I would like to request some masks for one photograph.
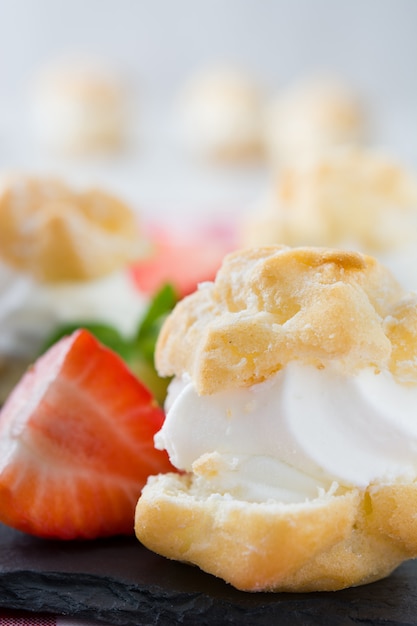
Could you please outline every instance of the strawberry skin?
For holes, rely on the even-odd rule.
[[[173,470],[166,453],[154,449],[153,436],[162,426],[164,414],[149,391],[130,371],[118,355],[102,345],[86,330],[77,330],[71,335],[63,338],[45,353],[24,376],[9,397],[0,414],[0,521],[19,530],[42,537],[64,539],[84,539],[133,533],[134,509],[148,475]]]

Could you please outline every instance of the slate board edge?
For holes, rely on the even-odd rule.
[[[347,626],[364,623],[353,602],[350,607],[335,595],[326,615],[322,611],[319,593],[316,601],[309,605],[296,595],[289,601],[259,606],[248,611],[244,606],[239,607],[226,601],[211,598],[203,593],[174,593],[161,589],[150,588],[142,589],[134,585],[126,585],[107,577],[99,577],[91,575],[71,575],[54,572],[39,573],[19,571],[4,575],[0,579],[0,608],[27,611],[30,605],[30,612],[66,616],[111,624],[115,626],[171,626],[176,623],[185,626],[211,626],[232,624],[242,626],[269,626],[273,623],[278,623],[282,626],[292,626],[296,624],[330,626]],[[383,618],[365,621],[373,626],[415,626],[417,621],[405,622]]]

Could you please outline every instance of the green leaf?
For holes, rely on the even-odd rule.
[[[155,347],[156,343],[161,327],[167,316],[171,312],[178,300],[178,296],[173,286],[169,284],[162,286],[159,292],[155,295],[142,319],[134,342],[135,346],[135,352],[139,352],[148,362],[153,364]]]
[[[164,319],[171,312],[178,300],[178,296],[174,287],[170,284],[166,284],[158,291],[150,303],[146,312],[140,323],[136,339],[140,341],[141,337],[152,331],[157,323],[161,324],[161,319]]]
[[[76,330],[82,328],[88,331],[92,334],[102,343],[121,356],[124,360],[128,360],[131,356],[132,348],[130,344],[116,329],[109,325],[93,322],[84,322],[80,321],[66,324],[58,327],[54,331],[47,339],[42,347],[40,354],[42,354],[54,344],[63,337],[71,334]]]
[[[82,321],[65,324],[54,330],[42,347],[41,354],[63,337],[68,335],[80,328],[84,328],[92,334],[103,344],[121,356],[132,371],[154,394],[158,401],[163,404],[169,379],[163,379],[157,375],[154,364],[154,355],[156,343],[161,327],[167,316],[171,312],[178,300],[178,296],[173,286],[166,284],[154,296],[139,324],[137,331],[131,339],[124,338],[118,330],[109,325],[90,321]]]
[[[133,358],[129,364],[131,370],[143,384],[151,390],[155,398],[160,405],[163,406],[167,392],[167,388],[171,379],[169,378],[161,378],[157,373],[154,366],[147,361],[138,357]]]

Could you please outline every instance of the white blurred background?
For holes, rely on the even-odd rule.
[[[24,0],[0,0],[0,168],[31,170],[64,175],[84,184],[100,183],[130,199],[145,214],[179,215],[238,212],[250,206],[263,186],[267,173],[262,166],[218,168],[195,162],[182,152],[175,138],[175,102],[184,81],[203,66],[219,62],[236,64],[251,73],[268,94],[283,88],[292,80],[323,71],[338,75],[355,89],[365,104],[374,142],[409,164],[417,167],[417,2],[412,0],[224,0]],[[135,102],[134,142],[128,152],[115,158],[64,158],[49,153],[33,133],[31,113],[33,82],[40,70],[54,60],[74,53],[101,59],[113,65],[129,83]]]

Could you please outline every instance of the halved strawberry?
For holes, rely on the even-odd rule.
[[[153,249],[148,257],[139,260],[131,266],[130,271],[135,283],[141,292],[152,295],[160,289],[164,284],[169,283],[173,285],[181,298],[195,291],[199,282],[213,280],[222,262],[224,255],[234,247],[234,233],[226,226],[214,224],[203,231],[195,230],[189,234],[170,231],[159,226],[150,227],[149,238],[153,243]]]
[[[46,352],[25,375],[10,396],[0,414],[0,521],[15,528],[38,536],[63,539],[86,538],[133,533],[134,509],[142,488],[149,474],[172,470],[167,455],[153,447],[153,437],[162,425],[165,416],[148,390],[129,370],[120,357],[102,345],[86,330],[79,330],[62,339]]]

